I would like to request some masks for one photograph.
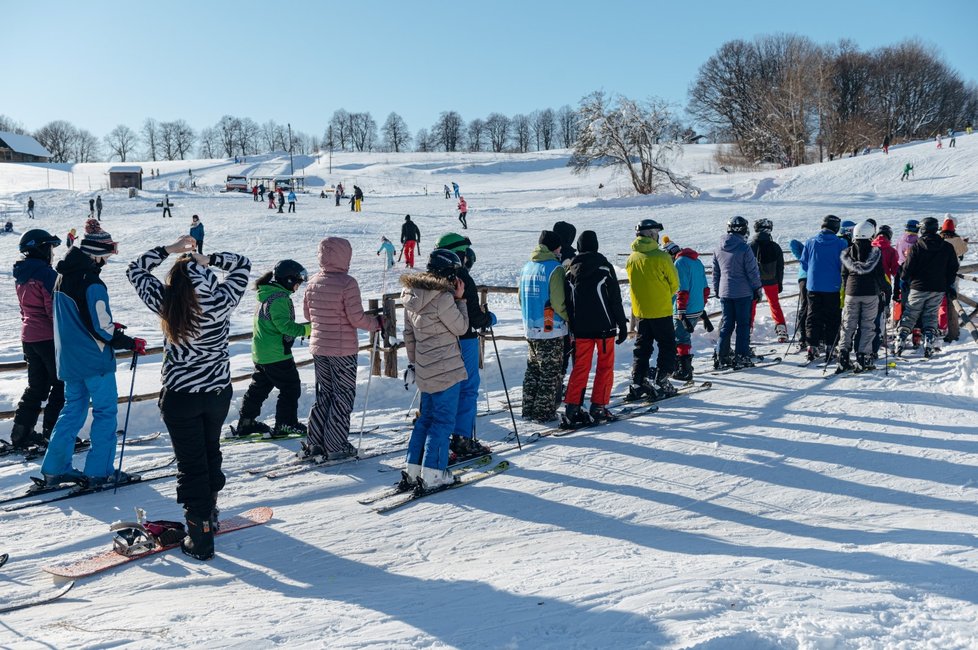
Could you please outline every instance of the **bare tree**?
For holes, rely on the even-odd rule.
[[[611,165],[626,170],[636,191],[642,194],[650,194],[658,191],[668,183],[684,194],[698,195],[698,189],[693,186],[688,178],[674,173],[670,166],[682,152],[682,144],[673,140],[663,139],[675,119],[664,100],[653,99],[640,103],[621,96],[610,100],[600,91],[582,98],[580,106],[580,130],[571,161],[571,165],[575,173],[585,173],[593,166]]]
[[[432,138],[437,145],[441,147],[447,152],[458,151],[461,144],[465,123],[460,114],[455,111],[446,111],[441,113],[438,120],[431,130]]]
[[[74,161],[80,163],[93,162],[99,160],[100,155],[99,144],[99,139],[93,134],[87,130],[83,129],[79,129],[76,133],[73,144],[74,152]]]
[[[239,127],[236,140],[237,150],[241,156],[257,154],[259,150],[259,144],[261,136],[261,128],[255,121],[250,118],[242,118],[239,123]]]
[[[389,150],[395,152],[399,152],[407,146],[411,139],[406,122],[402,117],[395,112],[391,112],[388,116],[382,128],[384,146]]]
[[[503,151],[509,138],[510,124],[510,119],[505,115],[498,113],[491,113],[486,120],[486,128],[489,135],[491,147],[494,152],[498,153]]]
[[[557,127],[556,116],[553,109],[548,108],[538,111],[534,111],[531,115],[531,126],[537,149],[540,150],[549,150],[554,146]]]
[[[522,153],[526,153],[529,149],[531,138],[531,133],[530,118],[522,114],[517,114],[512,117],[511,122],[511,129],[515,143],[517,152]]]
[[[147,154],[150,160],[154,161],[158,160],[159,138],[159,127],[157,122],[152,118],[147,118],[144,123],[141,132],[145,144],[147,149]]]
[[[333,127],[331,125],[326,128],[321,145],[322,148],[332,151],[337,147],[338,143]]]
[[[482,151],[483,144],[487,131],[485,121],[480,118],[476,118],[469,123],[467,131],[468,146],[470,151],[477,152]]]
[[[18,134],[27,134],[27,133],[22,124],[5,115],[0,114],[0,131]]]
[[[577,127],[578,115],[576,111],[568,105],[563,105],[557,112],[556,116],[559,141],[563,148],[569,148],[573,147],[577,137]]]
[[[344,108],[334,111],[329,124],[333,129],[333,134],[339,150],[346,150],[351,144],[350,121],[349,114]]]
[[[351,142],[356,151],[371,151],[377,138],[377,127],[376,123],[368,111],[364,113],[353,113],[349,114],[350,120],[349,128],[351,137]]]
[[[74,146],[78,131],[71,123],[63,120],[57,120],[48,123],[34,133],[33,137],[52,154],[51,161],[61,163],[70,162],[76,152]]]
[[[125,125],[118,125],[104,137],[104,141],[109,149],[110,153],[109,159],[117,156],[121,162],[126,162],[127,158],[135,149],[138,139],[136,134],[132,129]]]
[[[192,150],[196,140],[196,133],[185,120],[180,119],[172,122],[173,140],[173,144],[176,155],[182,160],[186,159],[187,154]]]
[[[216,127],[207,127],[202,129],[199,135],[199,154],[202,158],[209,159],[218,158],[222,152],[221,134]]]
[[[423,128],[418,130],[415,140],[416,140],[416,150],[420,152],[428,152],[432,151],[435,144],[432,138],[426,129]]]

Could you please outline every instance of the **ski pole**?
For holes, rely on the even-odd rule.
[[[798,332],[800,322],[801,298],[801,294],[799,296],[796,308],[795,324],[793,333],[788,343],[788,346],[785,352],[782,356],[786,356],[790,352],[791,346],[795,343]]]
[[[404,417],[406,418],[410,418],[411,414],[414,409],[414,406],[420,394],[420,388],[418,388],[406,413]]]
[[[889,363],[889,349],[888,332],[889,310],[889,305],[887,304],[883,315],[884,319],[883,332],[883,345],[885,349],[884,357],[885,363],[885,369],[884,374],[888,377]]]
[[[508,408],[510,412],[514,431],[519,449],[522,450],[522,447],[518,432],[512,405],[510,399],[502,365],[502,361],[498,351],[498,347],[494,333],[493,326],[490,324],[488,328],[492,339],[495,354],[500,373]]]
[[[827,350],[826,355],[826,359],[825,363],[823,367],[823,376],[827,370],[829,363],[832,358],[832,353],[836,348],[840,340],[841,334],[841,324],[840,328],[831,347]]]
[[[364,432],[365,418],[368,406],[371,381],[374,363],[378,350],[381,336],[379,331],[374,333],[374,341],[371,352],[370,359],[370,363],[368,373],[368,380],[365,395],[364,405],[362,413],[357,451],[358,458],[362,445],[363,436]]]
[[[119,478],[121,475],[128,426],[134,390],[134,386],[138,356],[138,353],[134,350],[132,355],[131,368],[131,384],[127,403],[126,416],[125,416],[119,462],[119,466],[115,477],[113,495],[117,491]]]

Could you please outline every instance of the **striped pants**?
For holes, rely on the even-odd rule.
[[[350,427],[350,417],[356,393],[357,356],[314,356],[316,387],[316,399],[309,416],[308,427],[308,439],[310,444],[318,445],[328,452],[342,451],[347,443]]]

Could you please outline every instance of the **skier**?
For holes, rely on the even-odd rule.
[[[627,259],[626,268],[630,286],[632,313],[639,320],[633,356],[631,383],[626,400],[657,399],[675,394],[676,390],[669,380],[676,368],[676,344],[673,320],[673,297],[679,287],[678,275],[669,254],[659,248],[658,239],[663,225],[652,219],[644,219],[636,227],[636,238],[631,245],[632,252]],[[653,351],[653,343],[658,347],[658,354],[654,382],[650,383],[650,368],[649,361]]]
[[[856,226],[856,222],[849,220],[845,220],[841,222],[840,229],[838,236],[845,240],[847,246],[851,245],[853,240],[852,236],[854,227]]]
[[[836,374],[852,369],[858,372],[874,369],[873,350],[873,337],[868,334],[874,330],[880,307],[889,301],[891,289],[886,277],[881,249],[872,245],[875,228],[868,220],[854,227],[853,237],[854,241],[842,255],[842,282],[844,287],[845,301],[838,347],[838,363]],[[857,350],[855,365],[851,358],[851,352],[855,346]]]
[[[241,436],[256,433],[271,437],[306,434],[306,427],[298,422],[297,409],[302,387],[292,352],[292,346],[296,338],[307,337],[311,334],[311,323],[297,323],[291,297],[308,277],[302,265],[290,258],[277,262],[273,270],[265,273],[255,281],[258,303],[254,317],[252,344],[252,357],[255,367],[251,382],[242,400],[238,424],[233,435]],[[274,387],[279,391],[275,414],[275,426],[271,429],[258,419],[263,403]]]
[[[944,334],[944,341],[948,343],[958,340],[960,333],[960,323],[950,299],[946,295],[939,311],[939,328]],[[968,241],[958,235],[955,231],[956,226],[952,217],[948,213],[941,227],[941,237],[952,245],[960,263],[968,249]],[[957,284],[957,279],[954,286],[956,290]]]
[[[288,212],[291,213],[296,213],[296,195],[294,191],[290,189],[290,191],[288,194],[288,201],[289,205]]]
[[[274,191],[270,191],[268,194],[268,199],[269,197],[267,208],[270,209],[274,209],[276,206],[276,195]]]
[[[718,368],[731,366],[735,369],[754,366],[750,352],[750,317],[752,302],[759,300],[763,293],[758,262],[747,242],[749,225],[745,217],[735,216],[728,221],[726,235],[722,238],[720,247],[714,252],[712,280],[713,292],[721,301],[722,313],[714,364]],[[737,333],[734,354],[731,359],[730,348],[731,339],[735,329]]]
[[[405,489],[415,486],[421,490],[435,489],[454,482],[454,477],[447,468],[449,456],[449,441],[458,413],[458,403],[462,383],[467,377],[457,338],[469,329],[464,282],[456,276],[462,266],[458,256],[450,251],[435,248],[429,257],[425,273],[401,275],[401,282],[404,287],[401,298],[405,308],[404,340],[409,362],[404,382],[415,381],[421,393],[420,415],[416,421],[409,441],[406,470],[402,474],[401,487]]]
[[[905,164],[901,178],[901,181],[909,180],[911,172],[913,171],[913,164],[909,162]]]
[[[58,376],[65,384],[65,405],[55,424],[41,468],[46,485],[55,486],[66,482],[96,487],[111,481],[126,482],[130,480],[129,474],[114,469],[117,421],[117,393],[114,349],[132,350],[137,354],[145,354],[146,340],[125,336],[124,327],[113,321],[106,287],[99,275],[108,258],[118,251],[117,245],[94,217],[86,222],[86,233],[79,246],[73,247],[58,265],[53,298],[55,347]],[[90,429],[91,448],[87,455],[83,473],[72,467],[72,457],[77,434],[85,423],[90,401],[92,405],[92,421]]]
[[[372,332],[382,329],[381,318],[364,314],[358,282],[348,274],[352,257],[352,246],[348,240],[336,237],[326,237],[318,245],[319,272],[311,278],[303,299],[303,316],[311,322],[310,350],[313,355],[316,381],[315,402],[309,414],[307,443],[301,446],[306,456],[324,455],[329,459],[340,459],[355,456],[358,450],[349,443],[350,417],[353,408],[356,390],[358,343],[357,328]]]
[[[528,262],[522,268],[518,286],[518,292],[522,318],[528,347],[527,365],[523,383],[522,418],[546,424],[557,419],[556,412],[563,378],[562,365],[565,337],[568,333],[567,313],[565,299],[565,272],[559,261],[561,239],[554,231],[543,230]]]
[[[451,192],[449,187],[446,183],[444,186],[445,199],[449,199],[451,196]]]
[[[891,143],[891,139],[890,134],[886,134],[883,140],[882,147],[884,154],[888,154],[888,151]]]
[[[576,234],[576,228],[573,224],[563,221],[553,223],[552,231],[559,236],[561,244],[559,260],[564,268],[565,276],[577,252],[573,245]],[[570,361],[574,354],[574,347],[570,333],[564,336],[563,359],[561,371],[561,377],[566,376]],[[557,397],[558,401],[558,406],[563,397],[563,383]],[[569,293],[570,287],[565,283],[565,297]]]
[[[420,244],[421,234],[417,225],[411,221],[410,215],[406,215],[404,223],[402,226],[400,240],[402,244],[406,267],[410,268],[414,268],[415,248]]]
[[[97,214],[97,219],[100,221],[103,205],[102,200],[100,195],[98,195],[95,201],[95,207]]]
[[[172,218],[172,214],[170,208],[174,205],[169,201],[168,194],[165,194],[164,198],[161,203],[160,207],[164,208],[163,209],[162,217],[164,218],[168,217]]]
[[[278,195],[277,205],[278,209],[277,208],[277,213],[284,213],[283,209],[285,204],[285,197],[283,189],[279,189],[277,193]]]
[[[678,290],[673,300],[673,316],[678,364],[678,370],[673,374],[673,378],[685,382],[693,382],[693,377],[691,335],[705,310],[706,303],[710,296],[710,289],[705,272],[705,268],[696,251],[690,248],[682,248],[667,237],[663,237],[664,249],[673,259],[678,278]]]
[[[342,183],[338,183],[336,186],[334,194],[335,194],[335,207],[338,207],[340,204],[340,200],[344,194],[344,189]]]
[[[827,357],[831,357],[834,342],[840,326],[841,316],[840,296],[841,280],[841,252],[847,248],[846,242],[837,235],[841,225],[841,220],[837,216],[829,214],[823,220],[820,233],[806,242],[800,260],[801,267],[807,272],[808,312],[806,321],[808,349],[807,356],[809,361],[813,361],[819,353],[820,347],[824,346]]]
[[[469,327],[459,338],[459,346],[467,377],[460,385],[458,408],[450,444],[450,452],[460,461],[490,453],[490,448],[475,440],[475,428],[478,396],[481,379],[479,369],[479,331],[496,324],[496,316],[481,305],[476,285],[469,272],[475,261],[475,255],[469,239],[456,233],[448,233],[437,239],[436,248],[451,251],[458,256],[462,264],[456,275],[462,280]]]
[[[948,135],[949,139],[948,148],[956,148],[956,131],[952,128],[948,128]]]
[[[620,289],[614,268],[604,255],[598,252],[598,239],[595,232],[588,230],[581,233],[578,243],[579,252],[570,263],[566,278],[570,288],[567,303],[567,311],[570,318],[570,328],[574,338],[574,362],[565,397],[564,423],[570,425],[611,420],[615,418],[608,409],[614,378],[615,345],[625,342],[628,332],[628,322],[623,309]],[[581,410],[594,352],[597,351],[597,365],[591,392],[591,404],[588,413]]]
[[[953,300],[957,295],[954,285],[959,265],[953,246],[938,235],[938,220],[928,216],[920,222],[923,234],[908,252],[901,276],[902,290],[909,293],[906,306],[901,317],[895,353],[901,355],[907,344],[907,340],[918,318],[922,318],[925,341],[925,357],[940,349],[940,342],[937,336],[939,306],[945,294]]]
[[[354,209],[357,213],[362,211],[362,204],[364,197],[362,189],[358,186],[354,184]]]
[[[265,194],[266,188],[263,182],[258,185],[258,201],[263,202],[265,198]]]
[[[204,226],[199,220],[199,216],[195,214],[192,217],[192,222],[189,234],[196,241],[196,252],[203,253],[203,247],[205,231]]]
[[[891,244],[893,232],[891,227],[885,224],[879,227],[878,233],[871,244],[880,250],[883,272],[890,289],[885,295],[881,295],[879,308],[874,322],[873,359],[878,358],[878,353],[882,343],[882,319],[888,317],[889,309],[899,272],[898,254]]]
[[[127,277],[146,306],[160,317],[164,340],[164,349],[159,407],[177,459],[177,502],[183,506],[188,535],[181,543],[183,552],[197,559],[208,560],[214,556],[213,535],[219,525],[216,499],[226,482],[222,468],[221,431],[230,408],[232,393],[228,345],[229,320],[247,288],[251,263],[247,257],[227,252],[213,253],[207,257],[194,251],[195,241],[186,234],[170,245],[153,247],[128,265]],[[168,256],[180,254],[163,282],[152,273]],[[223,281],[219,280],[215,267],[226,274]]]
[[[35,203],[32,197],[29,197],[27,205],[27,214],[28,218],[33,219],[35,218]]]
[[[76,228],[71,228],[66,236],[66,246],[70,249],[73,245],[77,238]]]
[[[459,211],[458,220],[462,225],[463,229],[467,229],[467,223],[466,219],[467,213],[467,204],[464,197],[460,197],[457,206]]]
[[[798,338],[799,346],[798,351],[807,351],[807,322],[808,304],[807,281],[807,271],[799,265],[797,279],[799,291],[798,300],[798,304],[796,308],[796,316],[795,333]],[[796,260],[800,260],[804,247],[804,243],[796,239],[792,239],[789,244],[792,254]]]
[[[459,186],[456,182],[452,182],[451,184],[454,192],[454,197],[456,198],[460,198],[460,190]]]
[[[750,247],[757,260],[761,279],[763,292],[767,297],[772,318],[775,324],[775,334],[779,343],[785,343],[789,340],[786,321],[780,304],[779,295],[783,290],[784,262],[784,254],[779,244],[772,239],[773,224],[770,219],[763,218],[755,221],[754,226],[755,235],[750,243]],[[758,301],[753,301],[751,308],[751,329],[752,331]]]
[[[95,200],[90,198],[89,202],[90,212],[88,218],[94,218],[95,216]]]
[[[257,185],[253,185],[252,189],[253,199],[254,203],[259,201],[259,192],[258,187]]]
[[[393,267],[395,263],[394,260],[394,256],[395,248],[388,238],[381,236],[381,245],[377,251],[377,255],[380,256],[381,252],[385,252],[386,254],[385,270]]]
[[[936,137],[936,148],[938,149],[942,149],[943,147],[942,138],[941,134],[938,133]]]
[[[33,445],[45,447],[64,404],[64,384],[57,376],[53,315],[53,292],[57,274],[52,267],[53,248],[61,244],[60,239],[43,230],[35,229],[24,233],[20,240],[19,249],[24,258],[14,263],[13,272],[21,316],[21,339],[24,358],[27,363],[27,386],[16,408],[10,436],[13,447],[23,450]],[[36,433],[34,429],[45,401],[42,433]]]

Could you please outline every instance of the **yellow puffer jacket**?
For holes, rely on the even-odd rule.
[[[654,318],[673,317],[673,297],[679,287],[678,275],[670,255],[659,248],[658,244],[653,238],[638,236],[631,245],[632,252],[626,263],[626,269],[629,280],[632,312],[637,318],[647,319]]]

